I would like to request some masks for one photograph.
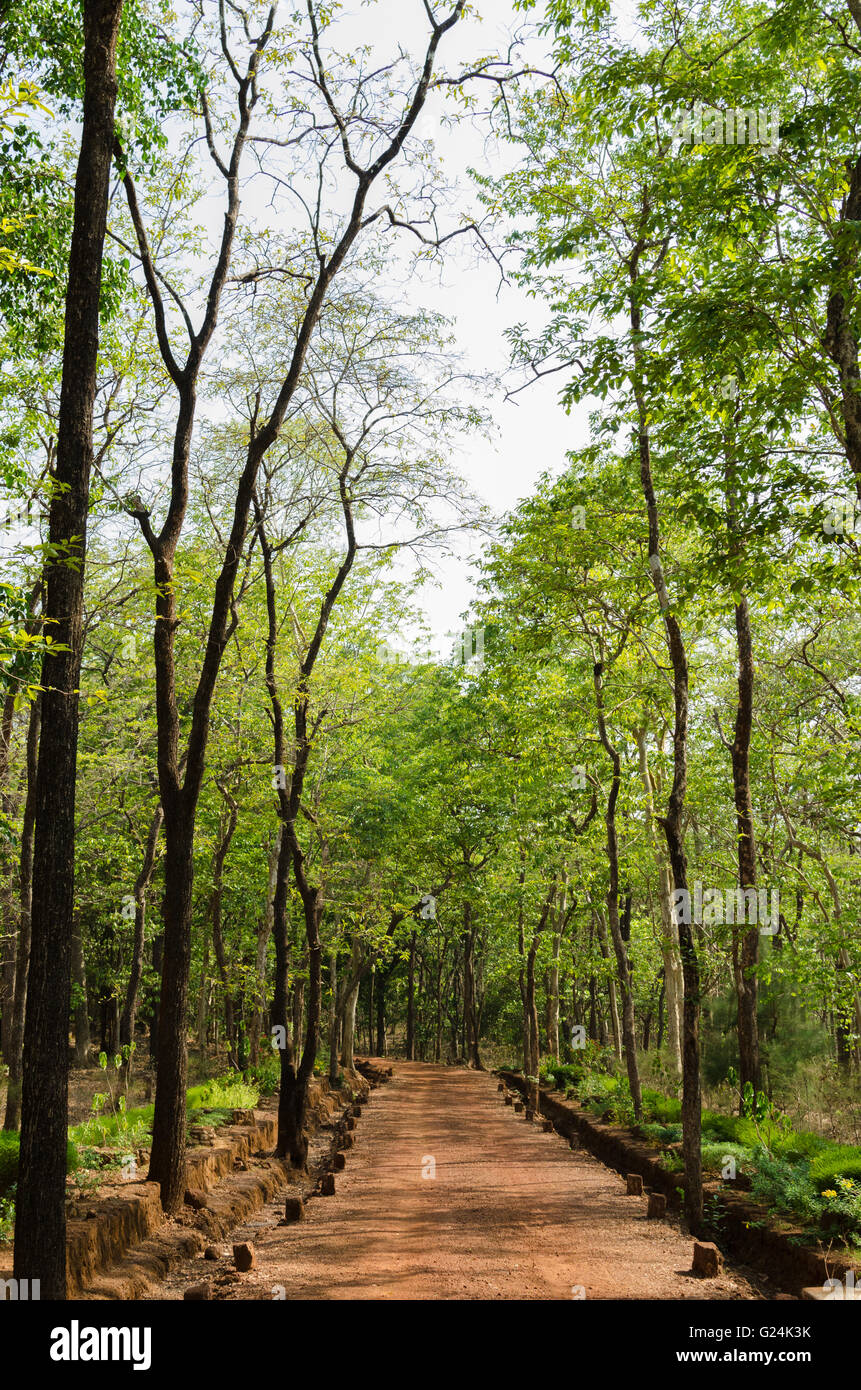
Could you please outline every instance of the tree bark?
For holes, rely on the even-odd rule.
[[[49,522],[50,554],[45,566],[44,622],[54,641],[42,665],[43,709],[37,776],[31,954],[24,1045],[21,1140],[14,1254],[14,1277],[40,1280],[42,1299],[64,1299],[66,1294],[66,1223],[65,1200],[68,1086],[68,1036],[74,897],[75,800],[85,556],[99,337],[99,307],[117,87],[116,52],[123,0],[84,0],[84,100],[66,295],[65,329],[55,475]]]

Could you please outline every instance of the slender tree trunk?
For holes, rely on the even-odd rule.
[[[603,664],[597,660],[593,673],[599,734],[603,746],[612,763],[613,775],[605,816],[609,873],[606,902],[611,936],[616,957],[619,986],[622,1000],[622,1030],[627,1071],[635,1117],[639,1122],[642,1112],[642,1102],[636,1045],[636,1035],[633,1000],[633,985],[628,958],[627,945],[622,933],[619,912],[619,855],[616,822],[616,808],[621,782],[621,760],[618,751],[610,742],[605,722],[603,688]]]
[[[159,981],[159,988],[155,991],[151,1002],[149,1047],[151,1065],[157,1065],[159,1030],[160,1004],[160,984],[163,966],[164,950],[164,933],[159,933],[153,938],[151,950],[153,969]]]
[[[441,935],[438,930],[437,940],[436,1003],[436,1023],[434,1049],[434,1062],[440,1064],[442,1056],[442,1032],[443,1028],[442,995],[443,954],[441,940]]]
[[[416,943],[417,939],[415,931],[411,933],[409,950],[408,971],[408,988],[406,1034],[406,1060],[415,1061],[415,1041],[416,1033],[415,1000]]]
[[[17,933],[11,856],[6,861],[5,856],[0,865],[0,1056],[8,1064],[10,1060],[15,982],[15,960]],[[11,746],[14,725],[15,693],[11,689],[5,695],[0,716],[0,806],[7,816],[12,816],[14,799],[8,788]]]
[[[208,977],[210,940],[208,932],[204,937],[196,1024],[196,1035],[198,1051],[202,1054],[206,1051],[208,1028],[208,1004],[209,984]]]
[[[42,666],[43,709],[37,778],[31,952],[24,1044],[21,1135],[14,1252],[14,1277],[40,1280],[42,1299],[64,1299],[66,1294],[66,1220],[65,1201],[68,1092],[68,1036],[74,897],[75,802],[84,574],[99,333],[99,309],[117,84],[114,64],[123,0],[84,0],[84,100],[66,295],[65,330],[56,459],[49,523],[50,558],[46,561],[44,621],[54,640]]]
[[[152,816],[141,868],[135,883],[133,892],[135,916],[133,949],[130,975],[119,1022],[119,1046],[130,1046],[133,1042],[139,990],[142,975],[145,946],[145,931],[147,894],[155,867],[157,845],[162,819],[162,810],[159,804]],[[125,1082],[129,1079],[131,1071],[131,1057],[124,1066]]]
[[[13,1016],[4,1129],[13,1131],[19,1128],[25,1016],[31,941],[31,924],[33,881],[33,854],[36,782],[40,725],[41,695],[36,695],[30,710],[26,748],[27,784],[21,839],[19,891],[19,924],[14,987]]]
[[[526,970],[526,1012],[529,1048],[527,1077],[529,1084],[529,1104],[537,1112],[539,1108],[539,1084],[538,1077],[540,1058],[540,1051],[535,979],[535,962],[541,934],[537,931],[533,936],[527,955]]]
[[[834,243],[839,249],[832,260],[836,286],[828,297],[826,327],[822,342],[839,373],[840,403],[843,425],[842,437],[837,433],[854,476],[857,496],[861,499],[861,373],[856,332],[857,308],[858,247],[856,235],[845,235],[846,228],[854,228],[861,218],[861,158],[857,158],[852,166],[840,215],[843,234]],[[850,0],[848,8],[861,34],[861,8]]]
[[[551,961],[548,977],[547,1002],[548,1006],[547,1024],[548,1042],[548,1051],[551,1057],[558,1061],[560,1056],[559,1018],[560,1014],[559,987],[559,964],[562,933],[566,913],[568,889],[568,877],[566,872],[563,878],[561,901],[556,917],[556,929],[553,934]]]
[[[269,858],[266,897],[258,925],[254,975],[255,983],[253,1009],[249,1030],[249,1057],[252,1065],[257,1065],[260,1059],[260,1040],[265,999],[266,966],[268,943],[272,934],[274,917],[273,906],[282,834],[280,825]]]
[[[329,1083],[332,1088],[336,1087],[339,1079],[339,1068],[337,1047],[339,1018],[338,1003],[337,970],[337,948],[331,948],[329,955],[329,974],[330,996],[329,1019]]]
[[[652,477],[648,416],[642,376],[642,318],[636,285],[642,248],[640,243],[628,266],[631,280],[630,315],[635,361],[633,381],[638,417],[637,439],[639,451],[641,483],[648,516],[649,569],[664,623],[668,651],[673,669],[674,717],[673,744],[673,779],[666,816],[660,821],[666,836],[675,894],[689,894],[683,838],[683,817],[687,785],[687,760],[689,701],[689,674],[684,643],[678,620],[672,609],[663,571],[658,507]],[[701,1232],[703,1220],[701,1121],[702,1116],[700,1038],[701,992],[698,957],[689,913],[675,912],[683,970],[684,994],[683,1021],[683,1082],[682,1113],[686,1216],[693,1235]],[[647,198],[643,214],[648,216]]]
[[[735,609],[738,661],[738,698],[734,740],[731,751],[733,783],[736,814],[738,870],[740,889],[757,888],[757,853],[754,833],[749,761],[753,716],[754,686],[754,663],[749,608],[746,597],[742,595]],[[739,1081],[741,1092],[749,1082],[755,1091],[761,1089],[760,1056],[757,1011],[758,1005],[757,969],[759,946],[759,925],[755,919],[749,931],[740,931],[738,922],[733,925],[733,962],[738,1008]]]
[[[673,922],[671,908],[672,880],[668,858],[652,835],[652,828],[655,821],[653,780],[648,764],[645,727],[635,731],[638,749],[640,774],[645,796],[647,830],[652,839],[657,876],[661,921],[661,951],[663,960],[667,1016],[668,1044],[672,1063],[680,1076],[682,1072],[682,1020],[683,988],[682,967],[678,944],[678,932]],[[663,1035],[663,1027],[658,1032]]]
[[[191,949],[191,923],[193,876],[194,816],[183,804],[178,808],[165,809],[165,836],[162,959],[161,981],[157,1025],[157,1080],[149,1179],[160,1183],[162,1207],[168,1212],[176,1211],[182,1203],[185,1187],[186,1096],[187,1086],[187,1045],[186,1030]]]
[[[475,944],[475,934],[472,924],[472,908],[470,902],[464,901],[464,910],[463,951],[464,955],[464,1007],[465,1057],[468,1063],[476,1069],[483,1070],[479,1049],[478,1026],[475,991],[474,950]]]
[[[658,1025],[656,1039],[656,1052],[660,1052],[663,1043],[664,1025],[664,1005],[666,990],[666,976],[662,973],[661,987],[658,1002]]]
[[[72,948],[72,981],[75,993],[72,1011],[75,1041],[73,1065],[77,1068],[85,1068],[89,1065],[91,1037],[87,990],[86,967],[80,923],[76,922],[73,929]]]
[[[613,1036],[614,1052],[619,1061],[623,1061],[623,1052],[622,1031],[618,1005],[616,982],[613,975],[608,975],[607,980],[610,1019]],[[609,961],[610,957],[607,937],[606,922],[603,912],[593,907],[593,914],[602,958]]]
[[[557,890],[556,882],[554,877],[544,901],[538,924],[533,934],[526,960],[526,1016],[528,1036],[528,1068],[525,1075],[530,1079],[530,1104],[537,1114],[539,1107],[539,1086],[538,1075],[540,1060],[540,1043],[538,1014],[536,998],[535,964],[542,934],[546,926]]]
[[[355,1070],[354,1054],[355,1048],[356,1018],[360,984],[360,980],[357,979],[347,994],[343,1017],[343,1027],[340,1059],[341,1065],[346,1071],[351,1072]]]
[[[385,1012],[387,976],[381,973],[378,984],[376,1008],[376,1050],[378,1056],[386,1056],[386,1039]]]
[[[229,807],[229,813],[226,825],[222,821],[222,836],[213,860],[213,881],[209,904],[213,945],[222,986],[226,1035],[229,1065],[235,1069],[239,1068],[237,1040],[237,1021],[234,1015],[234,1005],[227,956],[222,927],[223,887],[224,866],[238,820],[238,802],[219,784],[221,792]]]

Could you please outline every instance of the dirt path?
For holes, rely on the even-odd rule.
[[[572,1299],[673,1299],[762,1298],[746,1272],[730,1268],[720,1280],[702,1281],[689,1276],[692,1243],[674,1224],[645,1220],[645,1199],[626,1196],[623,1179],[583,1151],[571,1151],[564,1139],[527,1122],[502,1103],[495,1078],[460,1069],[395,1062],[393,1081],[374,1092],[357,1126],[355,1147],[348,1151],[346,1171],[336,1174],[336,1195],[309,1201],[304,1222],[289,1226],[274,1225],[283,1208],[280,1199],[231,1238],[254,1240],[258,1267],[223,1286],[217,1297],[229,1299]],[[230,1267],[227,1258],[219,1266],[197,1261],[185,1284]],[[161,1296],[183,1297],[177,1284]]]

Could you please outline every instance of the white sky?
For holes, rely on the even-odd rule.
[[[538,382],[508,402],[500,396],[489,404],[497,435],[493,441],[466,438],[456,463],[469,485],[500,514],[528,495],[542,471],[563,471],[566,451],[586,442],[585,409],[569,417],[557,402],[563,375]],[[415,282],[415,302],[455,319],[457,340],[468,372],[502,371],[509,366],[509,352],[504,330],[521,321],[537,327],[544,321],[544,308],[511,283],[500,286],[499,270],[490,257],[477,258],[472,246],[447,252],[443,265]],[[480,53],[506,50],[510,34],[523,26],[524,16],[514,11],[510,0],[478,0],[482,22],[464,21],[445,40],[437,70],[452,72]],[[434,140],[449,180],[462,177],[469,205],[477,205],[467,171],[469,167],[487,167],[486,124],[462,120],[453,130],[439,120],[447,107],[438,93],[428,107],[419,133]],[[427,620],[437,638],[463,627],[459,617],[469,606],[474,590],[469,562],[479,549],[474,537],[459,544],[458,554],[433,561],[442,583],[425,588],[424,598]],[[392,52],[394,36],[414,54],[420,51],[428,30],[422,0],[381,0],[354,20],[337,24],[338,40],[356,24],[365,41],[380,46],[381,56]],[[529,46],[529,59],[547,70],[549,40],[540,40]]]
[[[466,439],[459,462],[466,481],[500,514],[531,493],[542,472],[560,473],[566,465],[566,453],[587,443],[589,402],[566,414],[557,397],[567,378],[561,373],[535,383],[507,402],[501,396],[490,406],[498,435],[493,443]],[[488,256],[477,266],[473,255],[448,254],[440,283],[423,285],[420,302],[455,318],[457,336],[468,371],[501,371],[510,365],[505,330],[520,321],[537,328],[546,320],[546,308],[512,284],[499,286],[499,271]],[[455,72],[458,62],[492,50],[505,52],[510,34],[522,28],[527,17],[533,26],[543,10],[541,3],[528,17],[514,10],[511,0],[476,0],[482,23],[469,21],[457,26],[449,38],[439,68]],[[425,588],[424,603],[428,622],[438,639],[462,626],[460,615],[469,608],[474,589],[470,560],[480,549],[474,538],[440,563],[441,586]],[[468,167],[486,167],[485,127],[462,122],[453,131],[438,121],[443,105],[438,97],[429,107],[421,133],[434,139],[450,179],[458,175],[469,186]],[[389,52],[394,28],[400,40],[417,52],[427,28],[422,0],[381,0],[366,13],[365,38]],[[544,71],[552,67],[549,37],[533,39],[523,55]],[[614,0],[613,9],[624,37],[634,38],[633,18],[636,0]]]

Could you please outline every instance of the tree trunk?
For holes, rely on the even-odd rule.
[[[749,763],[752,729],[754,690],[754,664],[749,609],[746,597],[742,595],[735,609],[738,661],[738,701],[735,726],[735,736],[731,751],[733,783],[736,814],[738,870],[740,889],[757,888],[757,856],[754,832]],[[755,919],[749,931],[740,933],[738,923],[733,926],[733,965],[738,1007],[739,1084],[742,1095],[748,1082],[756,1092],[761,1088],[760,1057],[757,1013],[758,1001],[758,981],[756,972],[759,948],[759,925]]]
[[[65,306],[65,327],[55,475],[51,498],[44,620],[54,642],[42,665],[43,709],[37,778],[31,952],[24,1044],[21,1139],[14,1253],[15,1278],[39,1279],[42,1299],[66,1298],[66,1220],[65,1201],[68,1099],[68,1037],[74,897],[75,800],[85,555],[99,335],[99,306],[117,91],[115,57],[123,0],[83,0],[84,90],[80,153],[76,172],[73,222]]]
[[[162,812],[160,804],[152,816],[141,868],[135,883],[133,893],[135,914],[133,951],[130,974],[119,1022],[119,1042],[121,1047],[131,1045],[134,1041],[135,1022],[145,946],[145,929],[147,893],[155,867],[157,845],[162,819]],[[124,1067],[126,1083],[131,1073],[131,1057]]]
[[[526,970],[526,1016],[528,1039],[528,1068],[526,1075],[529,1085],[529,1103],[533,1109],[537,1109],[538,1090],[538,1076],[540,1055],[535,980],[535,962],[540,939],[540,935],[536,932],[533,936],[527,955]]]
[[[560,1056],[559,1018],[560,1014],[559,987],[559,964],[561,943],[566,914],[568,887],[567,872],[563,879],[561,902],[556,917],[556,928],[552,937],[552,946],[551,963],[548,974],[547,1007],[548,1052],[553,1059],[558,1061]]]
[[[344,1008],[342,1037],[340,1061],[342,1067],[349,1072],[355,1071],[354,1057],[355,1043],[356,1018],[360,984],[358,979],[348,992]]]
[[[610,1018],[613,1037],[614,1052],[619,1061],[623,1061],[623,1050],[622,1031],[618,1006],[616,983],[613,975],[608,975],[607,980]],[[606,922],[603,912],[593,908],[594,917],[602,959],[610,960],[607,938]],[[601,1041],[603,1046],[604,1037],[602,1036]]]
[[[204,937],[201,967],[200,986],[198,1001],[196,1023],[196,1035],[198,1051],[203,1055],[206,1051],[208,1028],[208,1002],[209,986],[208,977],[210,938],[208,932]]]
[[[260,1040],[265,997],[266,966],[268,943],[272,933],[274,916],[273,909],[282,834],[280,825],[269,857],[266,899],[258,924],[255,966],[255,985],[253,1009],[249,1030],[249,1057],[252,1065],[257,1065],[260,1059]]]
[[[477,1070],[483,1070],[479,1049],[478,1026],[475,992],[474,950],[475,946],[475,933],[472,923],[472,908],[470,902],[464,901],[463,955],[464,953],[464,1006],[465,1060]]]
[[[631,326],[635,343],[636,367],[634,384],[638,415],[638,439],[642,488],[648,515],[649,568],[664,623],[668,650],[673,670],[674,714],[673,747],[673,779],[666,816],[660,821],[666,836],[675,894],[689,894],[682,828],[687,784],[687,756],[689,705],[689,681],[687,660],[681,629],[671,608],[660,556],[660,532],[657,503],[652,479],[648,417],[640,376],[642,318],[635,292],[631,294]],[[703,1223],[700,1044],[701,989],[695,941],[689,913],[678,911],[678,898],[675,918],[683,970],[684,994],[683,1019],[683,1086],[682,1107],[683,1151],[685,1166],[685,1209],[692,1234],[699,1235]],[[631,265],[631,280],[636,283],[637,263]]]
[[[15,982],[15,959],[17,927],[12,878],[12,860],[5,861],[0,866],[0,970],[0,1057],[8,1064],[10,1060]],[[12,689],[5,694],[0,719],[0,807],[10,819],[13,813],[14,799],[8,789],[10,756],[14,723],[15,693]]]
[[[33,847],[35,823],[35,801],[40,721],[41,695],[37,695],[31,704],[26,745],[27,785],[21,839],[19,891],[20,910],[14,986],[13,1014],[4,1130],[15,1131],[19,1128],[25,1015],[31,942],[31,924],[33,881]]]
[[[83,949],[83,942],[80,924],[76,923],[73,930],[72,947],[72,982],[74,986],[73,1019],[75,1042],[73,1065],[77,1068],[86,1068],[90,1062],[90,1048],[91,1040],[86,977],[86,966]]]
[[[181,1205],[185,1189],[185,1149],[187,1062],[186,1027],[191,946],[194,816],[183,807],[169,812],[165,807],[165,887],[162,915],[164,925],[161,982],[157,1029],[157,1081],[149,1180],[160,1183],[162,1207],[167,1212],[177,1211]]]
[[[636,1037],[633,998],[633,985],[628,958],[627,943],[623,936],[619,913],[619,855],[616,825],[616,808],[621,782],[621,760],[618,751],[610,742],[605,720],[603,692],[603,666],[601,661],[595,661],[593,675],[599,735],[602,744],[612,764],[613,776],[605,814],[606,835],[609,872],[606,900],[611,936],[616,957],[618,978],[622,1001],[622,1030],[628,1079],[635,1117],[639,1122],[642,1112],[642,1102],[636,1045]]]
[[[415,1060],[415,979],[416,957],[416,932],[411,932],[408,965],[408,987],[406,1033],[406,1060],[411,1061]]]
[[[673,922],[671,908],[672,878],[666,855],[651,832],[655,820],[654,801],[654,783],[648,764],[645,727],[634,731],[638,748],[640,774],[645,796],[646,827],[652,841],[657,875],[661,922],[661,950],[664,967],[668,1043],[671,1059],[678,1074],[682,1074],[682,1002],[683,990],[682,967],[678,944],[678,932]],[[658,1034],[663,1036],[663,1027]]]
[[[151,948],[151,959],[152,967],[158,981],[158,986],[154,992],[151,1004],[149,1026],[150,1030],[149,1041],[150,1061],[153,1068],[157,1065],[159,1030],[161,981],[164,953],[164,935],[162,931],[153,938]]]
[[[226,826],[222,820],[220,841],[213,860],[213,880],[209,906],[214,951],[221,980],[224,1007],[225,1031],[228,1047],[228,1064],[235,1069],[239,1068],[237,1040],[237,1022],[234,1012],[234,1003],[222,927],[223,883],[224,865],[236,828],[238,817],[238,803],[219,783],[219,788],[229,807],[229,813]]]
[[[329,975],[330,995],[329,1018],[329,1079],[330,1087],[336,1087],[339,1079],[339,1070],[337,1046],[339,1016],[338,1012],[337,963],[337,948],[331,948],[329,956]]]
[[[388,976],[381,973],[378,982],[376,1009],[376,1052],[378,1056],[386,1056],[386,1038],[385,1015],[386,989]]]

